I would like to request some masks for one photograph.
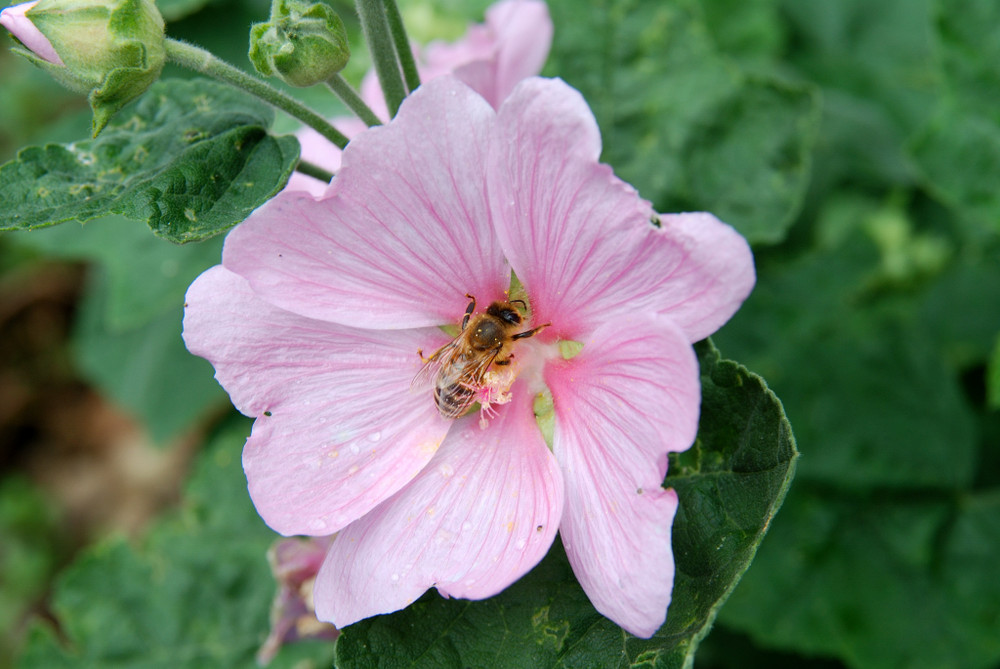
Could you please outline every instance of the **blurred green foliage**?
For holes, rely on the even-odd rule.
[[[735,319],[713,338],[724,354],[763,376],[784,403],[801,451],[798,478],[757,557],[701,648],[698,667],[934,667],[971,669],[1000,667],[1000,584],[995,556],[1000,555],[1000,90],[1000,3],[990,0],[602,0],[551,0],[556,36],[546,74],[562,77],[585,94],[602,128],[605,160],[662,211],[705,209],[719,214],[755,242],[758,287]],[[45,256],[85,258],[94,265],[73,345],[82,374],[145,420],[153,434],[164,443],[197,421],[213,398],[225,405],[207,366],[186,356],[176,339],[183,288],[197,272],[217,261],[217,246],[173,247],[112,220],[0,238],[1,267]],[[61,577],[54,607],[72,620],[112,565],[155,584],[132,594],[162,608],[157,625],[192,612],[162,587],[200,575],[211,599],[192,599],[216,608],[220,620],[246,610],[249,620],[236,630],[262,640],[268,595],[248,583],[268,579],[260,554],[268,533],[254,522],[238,467],[239,439],[230,433],[228,444],[208,450],[190,490],[205,496],[156,528],[137,550],[115,539],[102,543]],[[6,160],[25,142],[71,141],[88,135],[85,104],[7,54],[0,54],[0,158]],[[268,13],[265,0],[171,3],[169,34],[201,44],[246,69],[246,29]],[[466,21],[480,20],[487,1],[415,0],[400,3],[415,38],[456,37]],[[0,621],[39,592],[53,565],[44,528],[39,539],[17,540],[37,553],[25,593],[1,603]],[[238,501],[249,525],[194,527],[183,522]],[[37,630],[25,666],[73,659]],[[354,44],[347,77],[357,82],[367,66],[363,46]],[[99,607],[90,620],[116,625],[135,611]],[[209,658],[234,662],[250,657],[250,642]],[[336,2],[353,38],[358,35],[349,2]],[[0,526],[18,515],[4,510],[8,484],[0,488]],[[85,629],[69,630],[77,648],[87,648]],[[639,666],[659,666],[657,656],[630,656]],[[224,474],[206,465],[214,458],[229,458]],[[153,637],[161,649],[179,632]]]
[[[27,614],[38,607],[58,567],[66,549],[59,531],[58,513],[53,503],[36,487],[22,476],[8,476],[0,480],[0,537],[4,537],[0,549],[0,628],[7,631],[0,639],[0,666],[5,666],[5,658],[11,657],[22,634]]]
[[[265,553],[275,536],[260,520],[245,493],[240,454],[248,429],[245,419],[229,420],[210,438],[196,462],[182,505],[155,524],[137,546],[119,537],[110,537],[89,548],[60,577],[52,605],[64,638],[58,641],[48,625],[35,624],[20,666],[53,669],[60,667],[174,667],[209,668],[254,666],[254,656],[269,630],[268,614],[275,587]],[[329,645],[303,644],[280,654],[270,667],[320,668],[329,666],[333,649]]]

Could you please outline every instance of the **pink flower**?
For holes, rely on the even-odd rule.
[[[414,49],[422,82],[452,73],[482,95],[496,109],[520,80],[539,73],[546,60],[551,44],[553,28],[546,4],[541,0],[502,0],[486,9],[486,23],[470,25],[465,36],[455,43],[434,42],[421,49]],[[306,128],[297,133],[301,146],[301,158],[335,173],[340,169],[340,150],[314,130]],[[361,85],[361,97],[381,119],[388,119],[388,110],[375,73],[370,71]],[[286,188],[322,195],[327,185],[313,178],[294,173]],[[333,124],[351,139],[365,129],[366,125],[355,117],[333,118]]]
[[[755,283],[751,252],[736,232],[707,213],[660,215],[599,161],[599,128],[582,97],[560,80],[524,79],[497,111],[453,76],[430,81],[407,98],[393,123],[360,134],[345,150],[341,172],[322,199],[291,191],[278,195],[229,234],[220,266],[206,271],[188,290],[184,334],[189,350],[210,360],[237,408],[256,419],[243,459],[251,496],[264,521],[282,534],[337,535],[316,580],[316,615],[342,628],[360,619],[404,608],[432,586],[445,596],[479,599],[499,593],[543,558],[559,530],[575,574],[597,610],[634,634],[648,638],[664,621],[673,583],[671,524],[678,504],[675,492],[662,488],[669,452],[688,449],[696,435],[700,397],[699,371],[691,343],[710,335],[736,311]],[[485,430],[475,414],[449,421],[438,412],[431,391],[411,392],[411,381],[423,365],[417,350],[431,352],[451,340],[437,326],[459,324],[472,294],[482,308],[507,297],[512,271],[523,285],[532,316],[522,327],[550,326],[514,344],[508,402],[497,404]],[[537,424],[533,406],[550,391],[555,424],[550,450]],[[566,360],[558,342],[579,342],[583,350]]]
[[[56,52],[51,43],[25,14],[37,4],[37,0],[8,7],[0,11],[0,24],[5,28],[27,48],[40,58],[56,65],[64,65],[63,61]]]
[[[268,559],[279,588],[271,609],[271,632],[257,654],[258,663],[263,666],[273,659],[283,644],[308,639],[336,639],[340,633],[334,626],[319,621],[315,615],[313,599],[313,583],[332,541],[332,537],[321,537],[313,539],[285,538],[275,543],[268,552]]]

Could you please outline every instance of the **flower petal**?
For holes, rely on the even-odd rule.
[[[546,3],[539,0],[506,0],[495,4],[487,9],[485,26],[471,26],[464,39],[452,45],[431,44],[426,51],[427,69],[432,72],[446,67],[455,69],[456,76],[482,95],[494,108],[498,108],[522,79],[539,74],[548,55],[552,39],[553,27]]]
[[[707,213],[660,216],[660,227],[654,227],[655,214],[647,202],[597,160],[600,143],[593,117],[578,93],[559,80],[530,79],[522,82],[498,112],[498,139],[490,160],[490,198],[499,237],[511,266],[528,291],[537,321],[554,323],[547,336],[577,337],[608,319],[645,309],[671,316],[684,330],[691,342],[711,334],[733,314],[751,290],[755,279],[750,248],[739,234]]]
[[[580,354],[570,360],[550,363],[544,375],[553,397],[555,411],[554,452],[566,480],[566,505],[559,532],[578,580],[597,610],[631,633],[649,638],[663,623],[671,597],[674,569],[671,545],[671,525],[678,504],[675,492],[661,488],[667,465],[667,452],[688,449],[696,436],[700,397],[699,374],[696,357],[683,332],[667,318],[641,316],[599,327],[586,342]]]
[[[37,0],[34,0],[4,8],[0,13],[0,26],[4,27],[28,49],[40,58],[53,64],[62,66],[64,63],[48,39],[25,14],[37,4]]]
[[[540,436],[531,408],[532,397],[521,384],[515,386],[512,404],[499,408],[499,414],[485,430],[479,428],[475,417],[460,418],[431,463],[402,491],[338,535],[316,580],[315,600],[318,617],[342,627],[374,615],[402,609],[433,585],[445,596],[477,599],[492,596],[514,582],[539,562],[553,542],[563,505],[563,485],[556,462]]]
[[[484,303],[501,298],[509,283],[509,271],[493,231],[485,193],[485,161],[494,113],[482,98],[452,77],[441,77],[422,86],[405,101],[393,123],[362,132],[348,146],[342,157],[342,168],[324,198],[317,200],[303,194],[284,192],[261,207],[227,236],[222,264],[247,279],[260,297],[282,308],[301,315],[359,327],[389,329],[417,327],[456,322],[466,309],[468,292]]]
[[[329,535],[362,516],[409,482],[432,457],[452,423],[440,417],[430,394],[412,394],[409,385],[421,363],[416,351],[447,341],[439,330],[366,331],[308,319],[278,309],[257,298],[245,280],[219,266],[206,271],[188,288],[183,337],[190,351],[209,360],[216,369],[216,376],[240,411],[257,418],[242,457],[252,499],[266,523],[281,534]]]

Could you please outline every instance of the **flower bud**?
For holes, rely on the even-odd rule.
[[[158,78],[166,59],[163,19],[151,0],[39,0],[3,10],[4,24],[23,46],[13,49],[48,72],[68,88],[87,94],[94,113],[93,128],[95,137],[115,112],[142,93]]]
[[[42,59],[56,65],[64,65],[63,61],[55,51],[49,41],[26,16],[26,12],[37,4],[37,0],[4,8],[0,13],[0,24],[4,27],[25,47]]]
[[[292,86],[303,87],[326,81],[342,70],[350,56],[347,34],[343,22],[330,6],[322,2],[310,2],[306,0],[274,0],[271,9],[270,22],[252,25],[249,57],[257,71],[266,76],[276,76]]]

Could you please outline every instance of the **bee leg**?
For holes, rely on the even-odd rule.
[[[530,337],[534,335],[543,329],[551,325],[551,323],[546,323],[530,330],[520,333],[516,334],[511,337],[512,340],[517,340]]]
[[[469,294],[467,294],[464,296],[470,299],[470,303],[467,308],[462,321],[461,328],[464,331],[475,309],[476,305],[476,301],[475,297]]]
[[[423,354],[422,349],[418,349],[418,354],[421,359],[422,363],[426,363],[430,361],[430,359],[425,357]]]

